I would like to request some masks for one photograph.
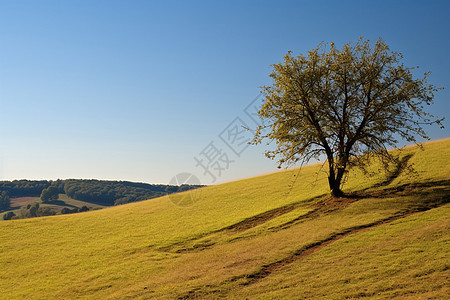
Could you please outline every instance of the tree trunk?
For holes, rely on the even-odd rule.
[[[328,177],[329,182],[329,186],[333,197],[340,197],[344,196],[344,194],[340,188],[340,179],[339,181],[335,179],[333,175],[333,177],[331,177],[331,173],[329,179]]]
[[[340,188],[342,179],[344,174],[345,168],[343,165],[336,169],[335,161],[333,156],[330,151],[327,156],[328,156],[329,172],[329,178],[328,176],[329,186],[331,191],[331,195],[334,197],[340,197],[344,196],[344,194]],[[342,159],[339,159],[339,163],[341,163]]]
[[[333,197],[340,197],[344,196],[344,194],[340,188],[343,175],[344,169],[338,169],[338,174],[336,174],[334,169],[332,165],[330,165],[329,176],[328,178],[330,190]]]

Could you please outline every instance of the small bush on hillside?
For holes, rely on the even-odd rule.
[[[37,212],[39,208],[39,203],[35,202],[37,203],[35,203],[31,205],[29,204],[27,207],[27,217],[37,217]]]
[[[69,214],[76,213],[80,211],[78,208],[75,208],[71,209],[66,207],[61,210],[61,214]]]
[[[14,212],[11,211],[6,213],[3,215],[3,220],[10,220],[14,217],[16,216]]]
[[[47,207],[41,207],[39,203],[36,202],[32,204],[28,204],[25,208],[25,206],[21,208],[16,216],[13,216],[14,219],[20,219],[38,217],[55,215],[56,213],[55,211]]]
[[[48,216],[54,215],[57,213],[51,209],[47,207],[39,207],[37,211],[36,210],[36,215],[37,217]]]

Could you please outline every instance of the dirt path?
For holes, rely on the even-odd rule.
[[[407,184],[375,190],[371,190],[367,189],[350,193],[345,197],[338,198],[328,197],[322,195],[302,201],[293,203],[270,210],[245,219],[241,221],[218,230],[206,233],[181,242],[175,243],[158,249],[159,251],[179,253],[185,253],[202,251],[213,247],[216,243],[213,236],[218,233],[227,233],[234,234],[242,232],[255,227],[299,208],[312,209],[309,212],[277,226],[267,229],[273,232],[279,231],[290,227],[305,221],[317,218],[335,211],[344,209],[353,203],[362,199],[371,198],[385,198],[407,196],[413,194],[422,194],[425,199],[429,193],[426,189],[432,187],[439,188],[445,195],[450,195],[450,180],[437,181]],[[435,204],[426,201],[418,206],[409,209],[416,210],[414,209],[422,210],[427,207],[431,207]],[[441,202],[445,202],[444,198]]]
[[[178,299],[193,299],[214,298],[220,298],[226,296],[230,283],[234,283],[236,288],[240,286],[247,286],[255,283],[281,270],[286,266],[305,258],[310,255],[339,240],[351,235],[396,221],[414,214],[432,209],[443,205],[449,202],[448,193],[443,193],[428,201],[424,201],[423,205],[413,207],[408,210],[403,211],[386,218],[366,224],[348,228],[338,233],[331,235],[326,238],[316,242],[305,245],[284,258],[262,266],[261,268],[253,272],[236,276],[215,285],[210,285],[193,289],[186,293],[179,296]],[[319,209],[311,213],[317,215]]]

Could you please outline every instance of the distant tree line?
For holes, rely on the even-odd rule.
[[[24,180],[16,180],[12,181],[0,181],[0,191],[7,191],[10,197],[39,197],[43,189],[44,189],[50,186],[52,182],[45,180],[38,181]]]
[[[0,191],[0,211],[8,210],[10,206],[10,199],[9,195],[7,191]]]
[[[183,185],[179,186],[156,184],[151,184],[122,181],[89,180],[77,179],[58,180],[53,181],[43,180],[38,181],[28,180],[0,181],[0,191],[5,191],[11,197],[40,197],[44,203],[49,201],[56,200],[58,194],[64,194],[76,200],[105,205],[117,205],[159,197],[168,194],[184,191],[201,187],[201,185]]]

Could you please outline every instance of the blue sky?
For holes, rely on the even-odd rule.
[[[236,118],[252,127],[252,121],[243,109],[259,94],[259,87],[269,83],[270,64],[279,62],[289,49],[296,53],[304,53],[322,42],[335,42],[338,46],[363,36],[373,41],[381,37],[396,51],[403,52],[407,66],[420,66],[419,72],[432,71],[430,82],[436,85],[449,87],[450,20],[450,1],[137,1],[0,1],[0,125],[2,130],[0,148],[0,180],[22,179],[92,178],[162,183],[168,183],[172,177],[181,172],[191,172],[205,184],[211,184],[213,179],[197,165],[194,157],[200,158],[211,149],[219,150],[224,170],[216,171],[216,183],[252,176],[277,170],[276,164],[264,157],[265,146],[242,148],[235,152],[222,139],[235,124]],[[448,88],[437,94],[431,112],[445,117],[450,110],[449,93]],[[432,139],[447,138],[450,124],[446,119],[444,130],[435,127],[427,129]]]

